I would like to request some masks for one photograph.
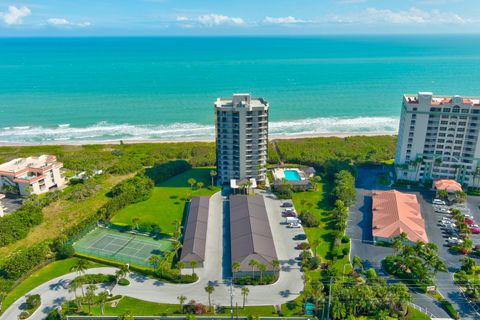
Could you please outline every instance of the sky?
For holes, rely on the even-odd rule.
[[[480,0],[30,0],[29,0],[0,0],[0,37],[35,36],[54,36],[155,35],[316,35],[341,34],[381,34],[480,33]]]

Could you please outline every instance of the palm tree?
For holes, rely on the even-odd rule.
[[[195,267],[197,267],[198,263],[196,260],[192,260],[191,262],[190,260],[190,264],[189,262],[191,269],[192,267],[192,275],[195,274]]]
[[[174,239],[173,241],[175,254],[175,258],[179,259],[178,258],[178,255],[181,248],[183,247],[182,242],[177,239]]]
[[[235,278],[236,274],[240,269],[241,265],[238,261],[234,261],[232,264],[233,277],[233,281],[235,281]]]
[[[199,189],[203,189],[201,188],[205,185],[204,184],[203,182],[197,182],[197,184],[196,184],[198,188]]]
[[[195,185],[196,181],[194,178],[189,178],[187,181],[189,185],[190,185],[192,190],[193,190],[193,186]]]
[[[323,293],[324,287],[323,283],[317,280],[313,280],[311,284],[312,291],[311,292],[312,299],[314,300],[315,308],[317,311],[318,309],[318,303],[324,299],[324,295]]]
[[[140,219],[138,217],[134,217],[132,220],[132,222],[134,225],[136,230],[139,230],[139,223]]]
[[[258,268],[260,272],[260,283],[263,283],[263,273],[268,270],[268,269],[267,265],[263,264],[258,264]]]
[[[205,291],[206,291],[208,295],[209,307],[210,312],[212,308],[211,307],[211,294],[215,291],[215,287],[212,285],[210,284],[205,287]]]
[[[89,266],[89,262],[88,261],[83,259],[79,259],[75,265],[71,268],[71,271],[77,272],[79,276],[85,273]]]
[[[182,314],[183,310],[183,306],[185,302],[187,299],[187,297],[183,295],[181,295],[177,297],[178,300],[180,304],[180,311]]]
[[[157,270],[160,264],[161,260],[160,256],[156,255],[151,255],[148,260],[150,264],[155,271]]]
[[[184,267],[185,269],[185,263],[182,261],[178,261],[177,264],[177,268],[180,272]]]
[[[259,264],[257,260],[253,259],[250,260],[248,265],[252,267],[252,278],[254,278],[255,268],[258,264]]]
[[[98,295],[101,310],[101,314],[104,315],[104,311],[105,305],[107,301],[108,297],[108,292],[104,291]]]
[[[90,284],[87,288],[87,292],[84,299],[88,306],[89,311],[88,312],[89,316],[91,313],[91,308],[93,303],[94,305],[95,301],[95,291],[97,288],[98,287],[94,284]]]
[[[242,286],[241,291],[243,298],[243,308],[245,308],[246,299],[249,293],[249,288],[247,287],[243,287]]]
[[[272,261],[272,265],[274,272],[277,272],[277,276],[278,276],[278,272],[280,268],[280,261],[275,259],[273,260]]]
[[[357,256],[354,256],[352,262],[353,268],[359,268],[363,273],[364,269],[363,263],[361,258]]]
[[[211,184],[213,187],[214,183],[214,178],[217,174],[218,173],[214,170],[212,170],[210,172],[211,180]]]

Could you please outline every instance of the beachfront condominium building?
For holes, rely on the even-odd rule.
[[[229,183],[233,179],[245,179],[254,178],[258,181],[264,181],[266,174],[267,151],[268,137],[268,116],[269,106],[268,102],[261,98],[254,98],[249,94],[234,94],[232,98],[218,98],[215,103],[216,148],[217,164],[217,175],[219,184]]]
[[[442,96],[436,96],[429,92],[419,92],[421,93],[404,95],[403,100],[395,162],[397,179],[411,181],[428,182],[439,179],[454,179],[466,186],[475,187],[480,186],[480,149],[479,145],[480,113],[480,97]]]
[[[61,171],[63,164],[57,161],[55,155],[42,155],[38,157],[18,158],[0,165],[0,191],[7,192],[15,192],[23,196],[48,192],[51,188],[55,187],[62,188],[65,183],[65,179]]]

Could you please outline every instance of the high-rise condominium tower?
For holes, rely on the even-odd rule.
[[[395,163],[396,167],[397,179],[413,181],[429,181],[439,179],[454,179],[467,186],[480,186],[480,171],[479,167],[480,153],[479,137],[480,121],[480,97],[436,96],[428,92],[421,92],[415,95],[404,94],[400,123]]]
[[[221,184],[229,183],[231,179],[243,179],[254,178],[258,181],[265,180],[267,156],[268,132],[268,114],[269,106],[268,102],[261,98],[253,98],[248,94],[234,94],[232,98],[218,98],[215,103],[216,146],[217,166],[218,182]]]

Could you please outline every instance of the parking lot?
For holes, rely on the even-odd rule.
[[[381,268],[381,262],[385,257],[393,252],[391,248],[373,245],[372,236],[372,205],[371,190],[387,190],[391,188],[379,183],[378,177],[385,172],[385,167],[360,167],[358,171],[356,189],[356,203],[351,209],[347,232],[351,239],[351,257],[358,256],[362,259],[366,267],[374,267],[379,274],[385,276],[394,282]],[[429,241],[436,244],[439,249],[439,255],[445,262],[449,272],[437,274],[437,288],[442,295],[450,300],[459,311],[463,319],[479,319],[480,315],[475,312],[463,295],[459,287],[453,283],[453,273],[460,269],[462,254],[452,253],[446,245],[446,241],[449,236],[442,226],[442,220],[451,216],[445,212],[436,212],[432,203],[434,193],[429,190],[416,191],[403,189],[399,191],[415,194],[420,205]],[[438,302],[423,294],[413,293],[414,303],[427,309],[437,317],[448,317]],[[463,210],[472,216],[476,223],[480,222],[480,197],[468,197]],[[472,239],[475,244],[480,244],[480,235],[472,235]]]
[[[21,205],[23,201],[23,199],[18,197],[17,198],[13,198],[7,197],[0,201],[3,208],[4,214],[8,214],[18,210]]]

